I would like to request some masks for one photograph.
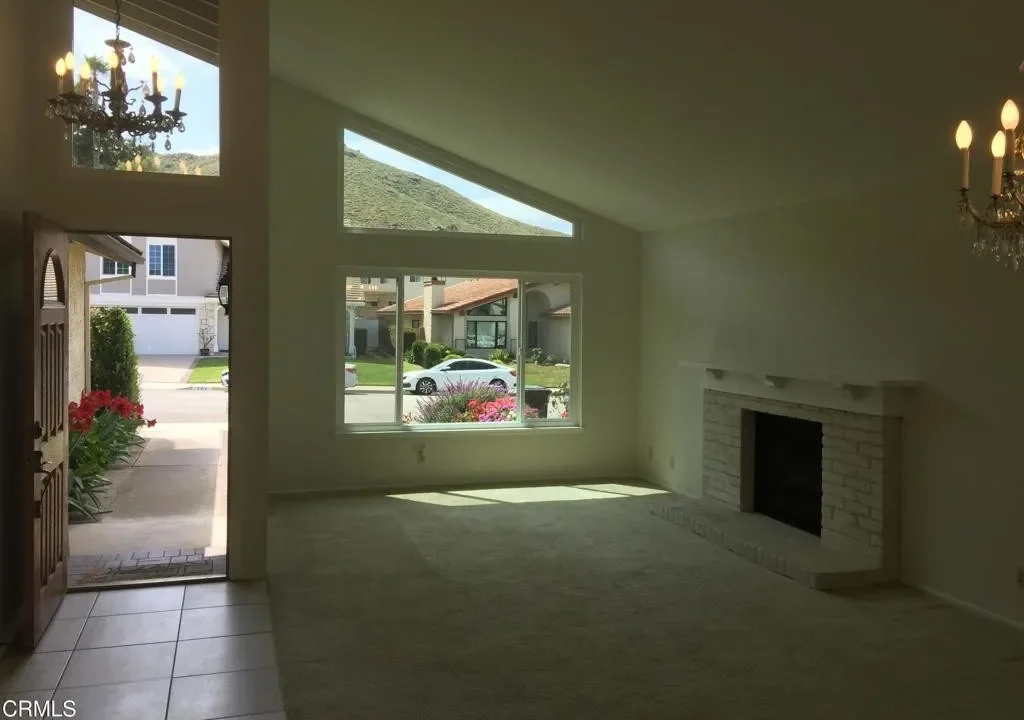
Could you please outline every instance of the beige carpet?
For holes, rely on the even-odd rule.
[[[373,498],[279,500],[272,505],[270,528],[270,591],[280,671],[288,720],[338,719],[410,720],[741,719],[995,719],[1024,717],[1024,636],[913,591],[900,589],[843,596],[818,593],[795,584],[649,514],[647,498],[444,507],[379,497]]]

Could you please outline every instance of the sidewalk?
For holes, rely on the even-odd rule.
[[[177,382],[140,382],[140,390],[187,390],[191,389],[202,390],[206,390],[213,389],[226,391],[228,389],[219,383],[199,383]]]
[[[223,571],[215,560],[226,552],[227,490],[227,422],[171,422],[140,430],[148,442],[132,466],[124,469],[116,479],[110,512],[94,523],[75,523],[69,528],[72,562],[79,583],[149,575],[151,571],[163,576],[179,574],[215,574]],[[183,551],[177,555],[167,549]],[[163,551],[154,554],[154,547]]]

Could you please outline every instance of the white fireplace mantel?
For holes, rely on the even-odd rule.
[[[680,367],[703,370],[703,388],[715,391],[879,416],[902,417],[908,414],[914,391],[923,383],[918,381],[823,377],[814,378],[789,376],[783,373],[767,373],[723,366],[708,362],[683,361],[679,361]]]

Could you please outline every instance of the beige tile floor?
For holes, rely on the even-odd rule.
[[[278,678],[268,600],[264,583],[211,583],[69,594],[35,652],[27,656],[6,656],[0,667],[0,700],[51,701],[59,711],[72,701],[77,720],[285,720]]]

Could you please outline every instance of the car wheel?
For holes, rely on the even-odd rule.
[[[500,392],[507,392],[507,385],[504,381],[499,379],[491,380],[490,387],[491,387]]]
[[[432,380],[428,378],[425,378],[418,381],[416,385],[416,393],[423,395],[429,395],[434,393],[437,389],[436,383]]]

